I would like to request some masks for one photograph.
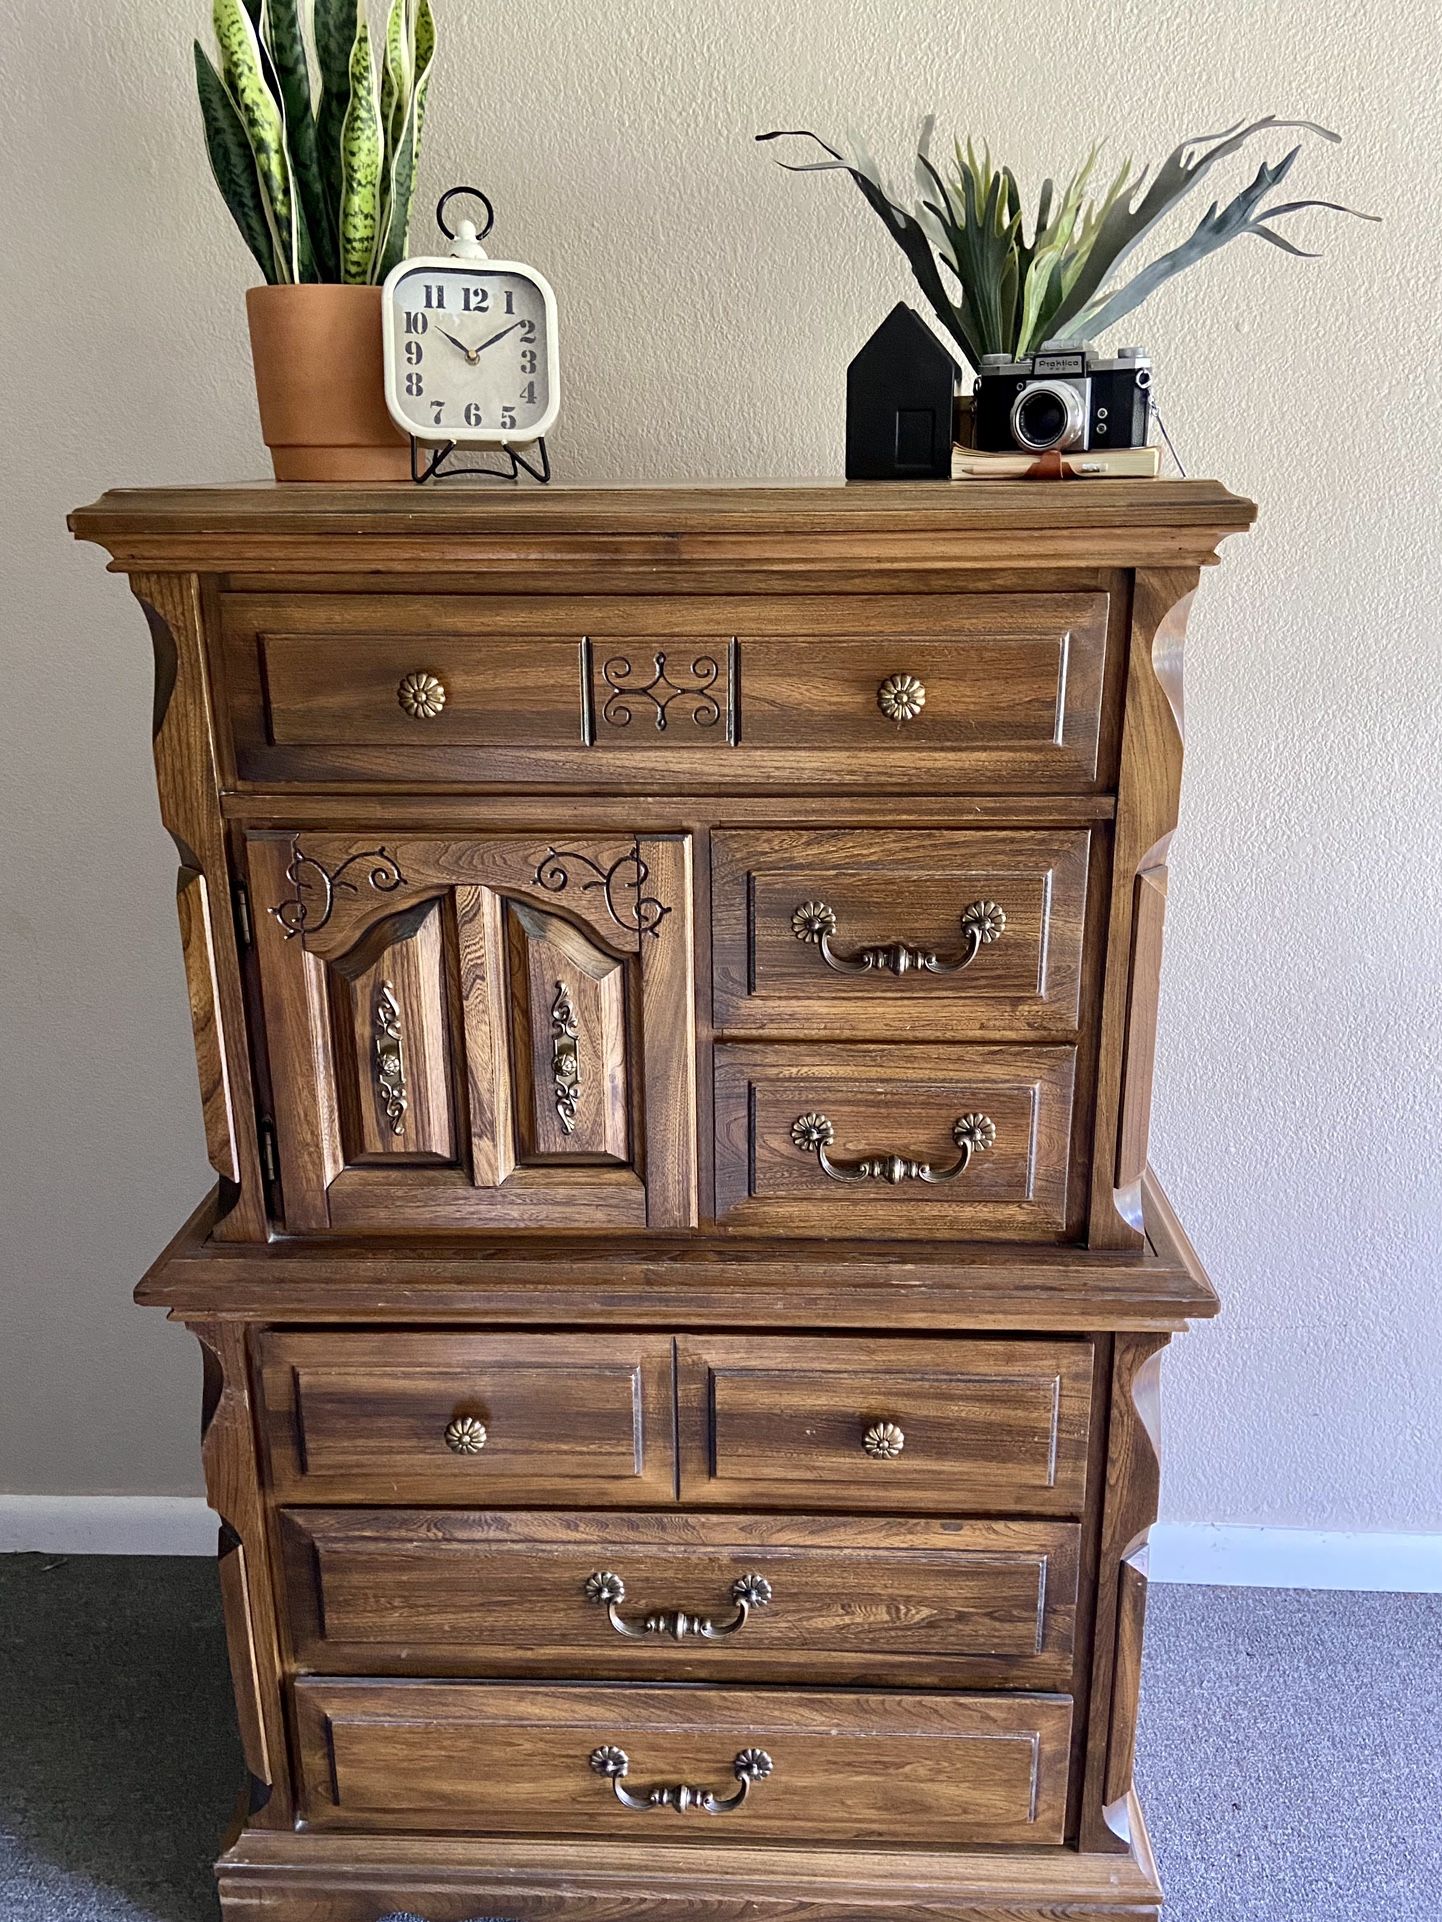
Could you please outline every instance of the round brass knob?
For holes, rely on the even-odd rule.
[[[432,673],[417,670],[405,675],[397,686],[397,700],[404,712],[413,719],[422,720],[434,718],[440,714],[446,702],[446,690],[441,680]]]
[[[863,1447],[869,1456],[878,1460],[891,1460],[901,1455],[905,1445],[904,1431],[896,1423],[885,1421],[872,1424],[863,1435]]]
[[[466,1415],[454,1418],[447,1426],[444,1437],[447,1447],[454,1453],[461,1455],[476,1455],[487,1445],[488,1435],[486,1427],[477,1417]]]
[[[877,692],[878,706],[887,718],[898,723],[912,722],[920,713],[926,702],[926,691],[921,679],[909,674],[893,674],[881,683]]]

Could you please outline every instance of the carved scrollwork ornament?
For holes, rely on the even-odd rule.
[[[645,891],[650,872],[637,840],[606,869],[585,852],[549,847],[534,868],[533,881],[548,892],[564,893],[574,878],[572,868],[589,869],[595,878],[580,882],[583,893],[601,889],[608,913],[618,927],[657,938],[661,922],[672,910],[657,897]]]
[[[629,727],[638,707],[648,704],[654,711],[656,731],[666,732],[673,703],[698,727],[709,728],[719,724],[722,711],[713,691],[721,675],[720,663],[711,655],[697,655],[678,679],[668,666],[668,654],[659,650],[653,654],[653,672],[649,680],[634,679],[631,658],[617,655],[603,662],[601,676],[610,692],[601,710],[601,721],[615,727]]]
[[[318,859],[303,852],[298,837],[292,841],[292,854],[285,874],[295,893],[269,910],[283,928],[287,939],[317,933],[331,921],[337,892],[358,893],[359,883],[344,877],[363,864],[370,863],[365,879],[371,889],[380,893],[393,893],[407,883],[395,859],[383,846],[351,854],[334,868],[328,868]]]

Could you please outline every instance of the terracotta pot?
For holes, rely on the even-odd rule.
[[[381,290],[375,286],[307,284],[257,287],[247,293],[247,308],[262,431],[278,481],[337,482],[407,481],[411,478],[409,442],[390,418],[383,396]]]

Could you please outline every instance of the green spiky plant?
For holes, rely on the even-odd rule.
[[[314,100],[298,0],[213,0],[213,19],[219,58],[217,66],[197,40],[194,51],[197,86],[211,170],[236,224],[268,283],[377,283],[404,257],[428,86],[434,61],[435,29],[429,0],[392,0],[377,62],[361,0],[313,0],[311,27],[321,90]]]
[[[1029,356],[1046,341],[1077,342],[1101,335],[1169,280],[1240,235],[1250,234],[1301,258],[1313,257],[1266,223],[1310,208],[1356,213],[1331,201],[1305,200],[1264,204],[1298,159],[1301,143],[1268,164],[1223,207],[1214,201],[1188,237],[1127,277],[1121,271],[1135,251],[1216,164],[1230,157],[1255,135],[1286,130],[1306,132],[1335,143],[1339,136],[1313,123],[1267,118],[1183,141],[1154,172],[1125,163],[1099,197],[1091,189],[1100,149],[1094,147],[1058,193],[1051,178],[1041,188],[1029,237],[1020,191],[1011,167],[994,165],[989,151],[956,142],[951,162],[940,169],[929,156],[933,118],[924,120],[915,165],[916,198],[908,207],[891,196],[865,146],[853,139],[849,153],[802,129],[757,135],[759,141],[798,138],[815,141],[831,157],[817,162],[779,163],[790,172],[845,170],[907,257],[919,286],[938,319],[975,370],[986,353]]]

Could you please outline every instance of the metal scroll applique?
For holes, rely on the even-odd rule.
[[[558,980],[551,1011],[553,1098],[561,1130],[568,1135],[574,1131],[581,1085],[578,1023],[568,989],[564,982]]]
[[[660,923],[672,910],[645,890],[650,871],[636,842],[607,869],[583,852],[550,847],[534,869],[533,881],[550,893],[563,893],[573,880],[572,868],[588,869],[596,878],[580,882],[582,891],[603,890],[606,907],[613,921],[623,929],[657,937]]]
[[[383,1112],[392,1135],[399,1137],[405,1133],[405,1116],[409,1105],[404,1072],[399,1004],[391,982],[383,981],[377,990],[374,1007],[374,1043],[377,1090]]]
[[[668,712],[674,703],[699,728],[715,727],[722,718],[722,708],[714,693],[721,676],[721,665],[713,655],[699,655],[691,660],[685,678],[674,678],[667,665],[668,654],[658,650],[653,656],[653,672],[649,681],[635,679],[631,658],[617,655],[603,662],[600,674],[610,692],[601,709],[600,719],[616,728],[629,726],[638,711],[644,712],[647,705],[654,710],[656,731],[665,732],[668,726]]]
[[[371,863],[365,881],[375,892],[390,893],[405,885],[405,879],[392,855],[383,847],[352,854],[332,870],[303,852],[297,839],[285,874],[295,893],[270,909],[285,931],[286,939],[313,934],[324,928],[333,914],[337,892],[358,893],[360,883],[343,878],[360,864]]]

